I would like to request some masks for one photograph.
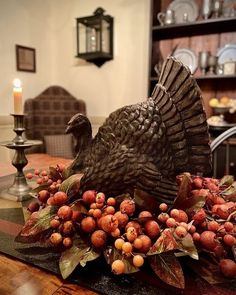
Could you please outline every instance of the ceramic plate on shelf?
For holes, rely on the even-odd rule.
[[[236,44],[226,44],[223,48],[219,49],[218,54],[217,52],[218,59],[218,63],[220,64],[224,64],[226,62],[231,61],[235,61],[236,63]]]
[[[191,22],[195,21],[197,18],[199,14],[199,10],[198,6],[194,0],[174,0],[173,3],[172,1],[168,7],[168,9],[169,9],[173,10],[175,13],[175,22],[178,23],[183,23],[184,21],[184,14],[186,13],[188,17],[188,21]]]
[[[185,65],[188,66],[192,74],[194,74],[197,68],[198,64],[197,56],[196,55],[192,50],[185,48],[179,48],[174,51],[173,56],[179,60]]]

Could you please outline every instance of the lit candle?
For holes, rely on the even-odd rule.
[[[14,89],[13,87],[14,104],[14,114],[23,114],[23,109],[22,98],[22,94],[21,81],[18,79],[14,79],[13,83]]]

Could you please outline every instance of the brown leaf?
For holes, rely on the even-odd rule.
[[[61,175],[59,171],[54,167],[49,167],[49,177],[54,181],[58,181],[56,180],[61,179]]]
[[[72,210],[77,211],[81,213],[87,214],[88,212],[88,211],[84,205],[82,204],[82,200],[80,199],[81,200],[76,200],[76,201],[72,203],[71,208]]]
[[[146,210],[152,212],[156,212],[158,208],[158,204],[157,199],[148,193],[144,191],[136,189],[135,189],[134,193],[134,197],[136,205],[142,210]]]
[[[181,265],[180,264],[178,260],[173,253],[164,253],[148,257],[149,262],[151,267],[155,273],[160,279],[166,283],[175,287],[178,288],[184,289],[185,285],[184,276]]]
[[[49,206],[45,208],[33,213],[26,222],[21,231],[15,239],[16,242],[27,243],[33,243],[37,241],[39,241],[46,236],[45,231],[46,231],[51,228],[50,227],[50,222],[57,210],[57,207],[53,206]]]
[[[185,173],[179,177],[181,177],[181,183],[178,191],[177,196],[174,202],[173,207],[179,209],[177,208],[181,208],[182,204],[185,202],[189,195],[191,190],[191,185],[192,181],[190,176],[189,173]]]
[[[190,197],[186,200],[183,203],[179,209],[185,210],[185,211],[188,215],[193,212],[196,211],[197,211],[203,207],[205,207],[204,206],[206,202],[207,197],[205,196],[193,196],[191,197]]]
[[[148,252],[147,255],[154,255],[169,251],[177,249],[177,243],[174,237],[173,236],[173,232],[171,231],[163,231],[161,234],[161,235],[153,245]]]

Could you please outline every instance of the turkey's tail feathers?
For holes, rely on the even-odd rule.
[[[169,57],[164,64],[162,70],[159,80],[152,94],[152,98],[155,102],[158,108],[162,118],[162,120],[166,127],[167,147],[168,151],[172,154],[176,173],[184,172],[209,174],[211,171],[211,152],[209,144],[209,138],[208,127],[205,114],[202,103],[202,98],[200,90],[195,80],[192,76],[188,68],[184,66],[181,62],[172,57]]]

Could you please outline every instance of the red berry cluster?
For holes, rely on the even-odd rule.
[[[190,182],[190,186],[188,190],[188,198],[197,201],[198,199],[205,199],[201,206],[197,206],[191,210],[187,207],[174,208],[164,203],[159,204],[159,210],[155,212],[151,212],[147,210],[138,211],[134,199],[127,197],[119,202],[114,197],[106,197],[104,193],[92,190],[84,191],[81,201],[86,210],[81,212],[73,207],[68,197],[64,192],[58,191],[62,179],[50,183],[47,189],[42,189],[38,194],[38,205],[34,205],[28,206],[31,212],[36,211],[45,206],[53,205],[59,207],[56,215],[52,217],[50,224],[52,231],[50,238],[51,243],[56,246],[61,245],[67,248],[73,246],[73,238],[76,233],[86,237],[94,249],[100,249],[104,248],[108,245],[112,245],[120,254],[122,258],[114,260],[111,266],[114,273],[119,274],[126,272],[126,259],[132,262],[135,267],[141,267],[144,262],[144,258],[157,242],[159,238],[163,237],[162,233],[167,233],[173,237],[177,242],[186,237],[191,237],[197,249],[206,251],[211,255],[218,259],[221,272],[227,277],[236,277],[236,264],[233,257],[231,249],[236,245],[236,203],[232,200],[227,199],[223,192],[225,188],[220,186],[219,181],[215,179],[189,175]],[[46,178],[46,173],[42,171],[38,177],[46,182],[50,181],[50,177]],[[178,177],[178,181],[181,186],[182,177]]]

